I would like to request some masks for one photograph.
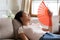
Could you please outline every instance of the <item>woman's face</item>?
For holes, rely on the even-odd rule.
[[[24,24],[28,24],[30,21],[30,15],[24,12],[22,16],[22,21]]]

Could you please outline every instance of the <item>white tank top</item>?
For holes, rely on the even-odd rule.
[[[46,32],[42,30],[42,29],[38,27],[34,27],[31,25],[27,26],[23,26],[23,28],[21,27],[19,28],[18,33],[25,33],[28,37],[30,40],[39,40]]]

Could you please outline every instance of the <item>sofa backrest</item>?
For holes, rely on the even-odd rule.
[[[0,38],[12,38],[13,36],[13,29],[12,20],[8,18],[0,18]]]
[[[18,36],[18,31],[19,27],[22,27],[21,23],[19,22],[15,19],[12,20],[14,32],[14,36],[17,40]]]

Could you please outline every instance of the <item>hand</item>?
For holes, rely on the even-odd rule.
[[[49,10],[48,9],[49,15],[50,16],[52,16],[52,12]]]
[[[23,33],[20,33],[19,35],[19,39],[20,38],[23,40],[29,40],[27,36]]]
[[[43,31],[49,31],[49,29],[42,28]]]

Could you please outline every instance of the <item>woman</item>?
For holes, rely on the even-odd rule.
[[[29,40],[30,39],[31,40],[59,40],[60,39],[60,35],[53,34],[51,33],[47,33],[41,29],[37,27],[33,27],[29,24],[30,20],[30,16],[26,13],[23,11],[19,11],[15,16],[15,20],[21,23],[21,25],[23,26],[19,27],[18,32],[19,39],[20,38],[23,40]],[[29,38],[29,39],[28,39],[28,38]]]

